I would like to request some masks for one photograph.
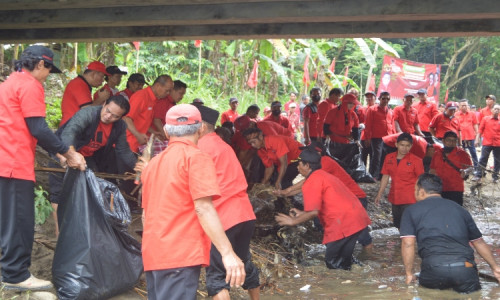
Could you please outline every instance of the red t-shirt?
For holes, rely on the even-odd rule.
[[[456,113],[455,112],[455,116],[458,120],[460,124],[460,127],[462,136],[462,140],[474,140],[476,135],[474,129],[474,125],[478,124],[478,121],[476,115],[472,112],[468,112],[464,113],[460,111]]]
[[[65,89],[61,103],[62,117],[60,124],[61,127],[64,124],[78,111],[84,106],[89,105],[93,103],[91,94],[92,88],[85,80],[82,76],[78,76],[69,82]]]
[[[430,168],[435,170],[437,175],[441,178],[442,182],[442,191],[455,191],[464,192],[464,180],[459,172],[453,168],[450,164],[444,161],[443,156],[443,150],[441,149],[436,150],[431,162]],[[447,159],[450,161],[457,167],[461,169],[465,169],[472,166],[472,162],[468,153],[463,150],[464,149],[456,148],[449,153],[448,152]]]
[[[126,116],[131,118],[137,130],[141,133],[146,134],[152,123],[154,114],[154,110],[153,109],[156,102],[156,98],[150,86],[134,93],[130,100],[130,111]],[[137,152],[139,147],[139,144],[135,136],[127,129],[127,140],[132,151]]]
[[[215,164],[217,182],[221,192],[221,197],[213,202],[223,226],[224,231],[240,223],[256,219],[254,212],[246,191],[248,186],[246,181],[245,176],[237,157],[229,145],[222,140],[216,133],[212,132],[202,137],[198,142],[198,146],[202,152],[209,154],[212,158]]]
[[[364,118],[364,123],[366,123],[366,116],[367,112],[370,107],[373,107],[373,105],[371,106],[361,107],[362,110],[363,108]],[[365,136],[365,131],[364,129],[361,133],[361,138],[359,138],[363,141],[368,139]]]
[[[435,129],[435,136],[438,138],[442,139],[447,131],[452,131],[456,133],[458,135],[461,129],[460,128],[460,124],[458,119],[453,116],[451,118],[444,115],[444,113],[440,113],[442,114],[439,114],[434,117],[429,125],[429,128],[431,128]]]
[[[482,119],[479,129],[480,134],[483,136],[483,141],[482,145],[487,146],[496,146],[496,147],[500,146],[500,119],[495,119],[491,116],[487,116]]]
[[[328,124],[331,132],[330,137],[331,141],[342,143],[346,144],[350,142],[349,137],[351,134],[352,128],[356,128],[359,127],[359,120],[356,114],[353,110],[348,110],[346,105],[340,105],[333,109],[328,112],[326,118],[325,116],[324,124]]]
[[[424,137],[418,136],[412,134],[413,141],[412,146],[409,152],[423,159],[426,153],[428,144]],[[397,139],[400,134],[401,133],[397,133],[395,134],[389,135],[382,138],[383,142],[388,146],[396,149],[396,145]],[[442,148],[436,144],[434,144],[434,148]]]
[[[418,111],[419,124],[421,131],[429,132],[429,125],[431,121],[439,112],[435,104],[428,101],[425,101],[423,104],[421,101],[413,105]]]
[[[488,116],[492,116],[493,114],[490,108],[488,107],[484,107],[486,108],[481,109],[479,113],[479,115],[478,122],[480,123],[484,117]]]
[[[415,132],[415,125],[419,124],[418,116],[418,112],[416,108],[412,107],[411,106],[409,110],[406,110],[404,105],[403,105],[396,107],[394,110],[394,121],[398,121],[401,131],[404,132],[412,134],[416,133]]]
[[[281,136],[264,136],[264,141],[265,145],[257,151],[257,152],[263,163],[266,168],[270,167],[274,164],[279,165],[279,158],[287,154],[287,164],[290,164],[292,161],[297,159],[301,151],[298,147],[302,147],[302,144],[293,139],[289,137]]]
[[[0,141],[0,177],[35,181],[34,163],[35,159],[35,150],[37,141],[31,134],[25,122],[25,118],[36,117],[45,117],[45,102],[43,85],[28,72],[25,71],[21,72],[15,72],[10,75],[7,80],[0,85]]]
[[[335,176],[342,181],[345,185],[356,197],[361,198],[366,198],[366,194],[352,178],[335,160],[328,156],[321,156],[321,169]]]
[[[278,135],[290,137],[294,137],[289,131],[278,124],[274,122],[268,121],[257,121],[256,125],[262,132],[264,136],[273,136]],[[248,150],[252,148],[250,144],[246,140],[241,131],[236,131],[232,138],[232,142],[233,146],[236,150]]]
[[[99,122],[94,138],[86,145],[79,149],[78,152],[82,154],[83,156],[88,157],[93,156],[94,152],[105,146],[107,142],[112,129],[113,125],[112,123],[108,124],[105,124],[101,122]]]
[[[387,106],[383,108],[378,105],[374,105],[366,112],[365,129],[365,139],[377,138],[381,138],[387,135],[395,133],[394,126],[393,113],[391,109]]]
[[[230,122],[234,123],[234,122],[239,115],[236,111],[234,111],[231,109],[228,110],[222,113],[220,121],[220,124],[224,124],[226,122]]]
[[[424,169],[422,159],[411,153],[409,153],[398,163],[396,158],[397,156],[397,151],[386,155],[381,172],[381,174],[390,176],[392,181],[388,198],[389,202],[396,205],[410,204],[414,204],[416,201],[414,193],[415,189],[415,185],[419,176],[424,173]]]
[[[366,212],[358,198],[336,177],[321,169],[312,172],[307,178],[302,188],[304,203],[304,211],[310,211],[317,210],[320,221],[324,229],[324,234],[322,243],[325,244],[345,238],[367,227],[371,222]]]
[[[319,126],[320,122],[319,120],[320,116],[318,111],[315,113],[313,113],[311,107],[308,105],[304,107],[303,112],[303,116],[304,122],[308,122],[309,133],[309,137],[314,137],[312,138],[321,137],[321,134],[322,130]]]
[[[262,119],[264,120],[262,121],[269,121],[274,122],[291,131],[291,126],[289,122],[288,118],[280,115],[280,116],[276,118],[271,114]]]
[[[145,271],[168,269],[202,265],[208,266],[210,258],[210,242],[201,225],[195,210],[195,199],[210,197],[214,200],[220,197],[220,193],[213,161],[209,155],[201,152],[195,144],[186,139],[177,138],[170,141],[169,146],[161,153],[152,159],[142,173],[143,193],[142,204],[145,214],[144,229],[142,241],[142,254]]]
[[[167,97],[159,99],[156,102],[153,109],[153,118],[155,119],[159,119],[161,120],[163,125],[165,125],[165,120],[166,114],[170,108],[174,106],[176,104],[175,103],[170,95],[167,95]],[[155,128],[156,130],[156,128],[152,122],[151,127]]]
[[[329,111],[337,107],[337,105],[329,100],[330,99],[325,99],[319,103],[318,108],[319,117],[318,118],[318,126],[319,134],[320,137],[324,137],[323,131],[323,127],[325,119]]]

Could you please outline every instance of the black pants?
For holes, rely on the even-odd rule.
[[[392,213],[394,226],[399,230],[400,228],[401,219],[405,209],[412,204],[408,204],[396,205],[392,204]]]
[[[382,158],[383,146],[384,144],[382,138],[372,138],[371,141],[371,146],[372,150],[369,171],[373,178],[378,179],[380,179],[380,173],[382,166]]]
[[[497,179],[499,178],[500,166],[500,146],[482,146],[481,157],[479,161],[479,165],[477,170],[476,171],[476,176],[481,177],[483,177],[485,172],[484,170],[486,169],[488,160],[491,152],[493,152],[494,164],[494,174],[492,175],[493,179]]]
[[[371,160],[371,152],[372,150],[371,145],[367,147],[365,146],[364,141],[361,141],[362,146],[361,155],[362,160],[366,167],[367,166],[368,168],[367,160],[368,162],[368,157],[369,155]]]
[[[358,238],[362,231],[358,231],[358,232],[351,235],[340,240],[334,241],[327,244],[326,245],[325,261],[326,265],[329,269],[339,269],[350,270],[351,268],[353,258],[352,256],[356,242]]]
[[[462,206],[463,206],[463,192],[455,191],[444,191],[440,194],[443,198],[451,200]]]
[[[481,289],[477,269],[476,267],[454,266],[422,266],[419,279],[419,284],[427,288],[436,289],[447,289],[451,288],[457,292],[462,293],[470,293]]]
[[[245,266],[245,271],[246,275],[244,283],[242,286],[245,290],[256,288],[260,286],[259,279],[259,271],[252,262],[250,251],[250,241],[254,232],[255,220],[251,220],[236,225],[226,230],[226,234],[232,246],[234,251],[243,262]],[[224,289],[230,290],[230,285],[225,282],[226,274],[225,268],[222,262],[222,258],[219,252],[212,243],[210,255],[210,265],[206,270],[206,285],[209,296],[214,296]]]
[[[0,238],[1,254],[0,263],[2,275],[2,281],[6,283],[18,283],[30,278],[30,273],[28,269],[31,264],[31,256],[34,239],[34,181],[0,177]]]
[[[282,189],[285,189],[293,185],[293,181],[297,176],[299,174],[298,169],[298,161],[289,164],[281,182]]]
[[[194,266],[192,267],[178,268],[161,270],[147,271],[146,274],[148,297],[149,300],[177,299],[195,300],[196,298],[201,266]]]

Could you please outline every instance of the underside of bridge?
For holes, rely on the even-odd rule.
[[[450,37],[459,36],[487,36],[500,34],[500,1],[496,0],[345,0],[312,1],[278,0],[265,1],[239,0],[45,0],[0,0],[0,43],[107,41],[133,41],[208,39],[316,38],[351,37],[411,37],[434,36]]]

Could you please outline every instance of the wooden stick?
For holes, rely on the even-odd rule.
[[[110,205],[110,209],[113,213],[114,209],[114,194],[111,194]]]
[[[132,179],[134,178],[134,174],[114,174],[98,172],[93,173],[98,177],[103,178],[119,179],[126,180]],[[55,168],[38,166],[36,168],[35,166],[35,171],[47,172],[64,173],[66,172],[66,169],[62,168]]]

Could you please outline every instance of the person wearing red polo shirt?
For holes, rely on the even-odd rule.
[[[394,109],[394,123],[396,132],[399,133],[406,132],[412,134],[416,134],[420,136],[424,136],[420,129],[418,118],[418,113],[417,109],[412,106],[414,96],[411,94],[404,94],[404,101],[403,105],[399,106]]]
[[[287,117],[282,115],[281,107],[282,107],[281,103],[279,101],[275,101],[271,103],[271,114],[267,116],[262,120],[267,121],[271,121],[276,123],[287,129],[292,133],[292,129],[289,121]]]
[[[313,87],[310,92],[311,103],[307,104],[303,110],[304,130],[303,129],[304,142],[307,146],[312,141],[317,141],[321,139],[321,130],[319,126],[320,122],[319,120],[320,116],[319,111],[319,105],[321,98],[321,91],[318,87]]]
[[[461,136],[460,130],[461,132],[460,123],[458,119],[459,118],[455,118],[455,113],[458,107],[458,103],[449,100],[446,104],[444,112],[439,114],[434,117],[429,125],[429,129],[432,135],[440,140],[443,140],[444,134],[448,131],[454,131],[457,135],[459,139],[459,145],[462,141]]]
[[[266,184],[270,182],[273,173],[276,165],[278,168],[277,178],[274,185],[277,190],[291,186],[294,178],[298,175],[297,164],[297,159],[300,153],[299,147],[303,145],[290,137],[278,136],[264,136],[261,130],[257,128],[249,128],[243,132],[243,136],[247,139],[247,141],[253,148],[257,149],[257,153],[265,167],[264,176],[260,183]]]
[[[78,76],[69,82],[65,89],[61,103],[62,117],[60,124],[60,126],[64,125],[75,113],[83,107],[89,105],[101,105],[111,96],[109,91],[105,89],[101,89],[97,91],[97,96],[93,101],[91,92],[93,87],[98,87],[102,85],[105,75],[109,75],[106,70],[105,65],[98,61],[94,61],[87,66],[83,74]]]
[[[338,88],[334,88],[330,90],[328,98],[320,102],[318,106],[319,119],[318,120],[318,128],[320,133],[319,137],[325,138],[325,135],[323,133],[323,127],[325,118],[329,111],[335,108],[338,104],[340,99],[344,93],[342,89]],[[308,144],[307,141],[306,144]]]
[[[341,99],[342,104],[328,112],[325,118],[323,129],[324,134],[329,137],[332,142],[347,144],[352,140],[359,140],[359,120],[356,114],[353,110],[356,104],[357,100],[355,96],[351,94],[346,94]]]
[[[326,246],[325,261],[327,268],[350,270],[353,260],[353,251],[357,240],[362,231],[371,223],[365,210],[355,195],[336,177],[321,169],[321,155],[314,150],[306,149],[301,152],[299,159],[298,170],[306,179],[302,187],[304,203],[304,211],[293,208],[288,215],[279,213],[275,218],[279,225],[286,226],[294,226],[318,216],[324,229],[323,242]]]
[[[205,106],[198,106],[204,124],[198,144],[201,151],[210,155],[215,164],[217,182],[221,192],[221,197],[212,201],[222,223],[223,228],[236,254],[242,259],[245,266],[246,279],[242,287],[248,291],[251,299],[259,299],[259,271],[252,262],[250,251],[250,241],[253,236],[256,218],[246,191],[248,186],[242,168],[238,166],[238,160],[231,147],[222,140],[215,132],[215,125],[219,116],[219,112]],[[209,296],[219,299],[229,299],[230,286],[225,282],[226,274],[220,254],[212,243],[210,254],[210,265],[206,271],[206,284]]]
[[[382,176],[378,193],[374,201],[376,205],[379,205],[381,199],[389,182],[389,177],[391,180],[391,185],[388,200],[392,205],[392,209],[393,223],[396,228],[400,229],[401,218],[405,209],[410,205],[416,203],[414,190],[417,179],[424,171],[422,159],[411,153],[410,152],[413,142],[412,136],[407,133],[400,133],[396,144],[397,152],[391,153],[386,156],[381,172]]]
[[[160,75],[151,86],[141,90],[133,94],[130,100],[130,112],[123,119],[127,125],[127,140],[132,151],[138,152],[139,146],[147,143],[148,139],[147,133],[153,121],[154,113],[153,109],[157,99],[166,97],[169,94],[173,87],[173,81],[169,75]]]
[[[488,95],[485,97],[486,107],[480,110],[479,115],[478,122],[480,123],[484,117],[493,115],[493,110],[492,112],[493,106],[494,106],[496,101],[496,97],[493,95]]]
[[[34,239],[35,214],[34,203],[35,171],[35,148],[37,144],[49,152],[56,153],[62,165],[82,170],[86,169],[85,159],[71,147],[66,146],[49,128],[45,120],[46,111],[44,89],[43,85],[50,73],[62,73],[53,63],[53,52],[45,47],[36,45],[27,47],[21,54],[20,60],[15,61],[15,71],[0,86],[0,140],[0,202],[0,253],[1,281],[0,290],[13,290],[17,291],[42,290],[53,288],[51,282],[33,277],[29,270]]]
[[[212,201],[221,197],[213,160],[209,155],[200,151],[197,145],[203,127],[200,112],[195,106],[188,104],[181,104],[175,106],[167,112],[165,130],[169,140],[169,147],[149,162],[142,172],[141,180],[143,185],[143,224],[142,253],[149,299],[196,299],[196,295],[201,267],[210,265],[210,240],[222,255],[222,262],[227,275],[225,279],[232,286],[239,286],[245,281],[245,267],[234,251],[225,233]]]
[[[363,129],[361,132],[361,139],[360,137],[362,149],[361,152],[362,160],[365,166],[367,166],[368,158],[369,155],[371,160],[371,145],[365,142],[367,139],[365,135],[365,126],[363,123],[362,127]],[[367,112],[370,108],[371,107],[375,105],[376,95],[373,91],[370,91],[366,92],[364,96],[365,96],[366,105],[363,109],[365,118],[365,123],[366,121],[366,114]]]
[[[472,162],[468,154],[462,149],[458,147],[458,137],[456,133],[452,131],[449,131],[445,133],[443,140],[443,149],[437,149],[432,160],[429,173],[437,175],[441,178],[443,184],[441,196],[444,198],[451,200],[463,206],[464,179],[467,175],[466,170],[472,167]]]
[[[145,79],[143,75],[139,73],[132,73],[127,80],[126,89],[120,92],[119,94],[126,98],[124,99],[130,100],[131,96],[137,91],[143,89],[145,83]]]
[[[122,71],[117,67],[119,66],[108,66],[106,69],[107,75],[105,75],[105,79],[107,83],[101,88],[107,90],[108,90],[110,95],[109,97],[111,97],[119,94],[120,92],[117,88],[117,87],[120,83],[123,75],[127,75],[127,72],[123,71]],[[100,93],[96,92],[93,97],[94,101],[98,99]]]
[[[153,119],[154,117],[153,123],[151,126],[155,132],[163,133],[163,127],[165,124],[164,118],[169,109],[178,103],[182,100],[185,94],[188,87],[186,83],[185,83],[180,80],[174,80],[173,88],[167,96],[157,100],[155,105],[153,109],[154,113]]]
[[[379,97],[380,103],[372,107],[366,112],[365,131],[366,144],[371,146],[372,150],[369,171],[373,178],[380,179],[381,160],[383,145],[382,137],[395,133],[394,127],[393,112],[388,106],[390,99],[390,94],[387,92],[382,92]]]
[[[481,156],[479,161],[479,165],[475,173],[474,181],[478,181],[483,176],[486,169],[490,154],[493,150],[494,168],[494,172],[492,176],[494,184],[498,182],[500,169],[500,121],[499,117],[500,109],[500,104],[495,104],[493,107],[493,115],[491,116],[484,117],[479,127],[479,132],[476,139],[476,143],[482,136],[483,139],[481,152]]]
[[[468,99],[462,99],[459,103],[459,112],[455,113],[455,117],[459,120],[462,138],[462,145],[463,149],[467,149],[473,161],[474,167],[477,167],[478,160],[475,145],[475,139],[478,132],[479,124],[475,113],[469,110]]]
[[[222,113],[220,123],[221,121],[221,125],[227,122],[229,122],[234,123],[234,122],[239,115],[237,111],[236,111],[239,104],[239,102],[237,98],[233,97],[229,99],[229,101],[230,109]]]
[[[427,100],[426,93],[427,93],[426,89],[418,89],[417,95],[420,101],[414,105],[418,112],[419,126],[422,132],[425,136],[432,137],[429,129],[429,125],[432,119],[439,113],[437,109],[436,104],[431,102]]]

